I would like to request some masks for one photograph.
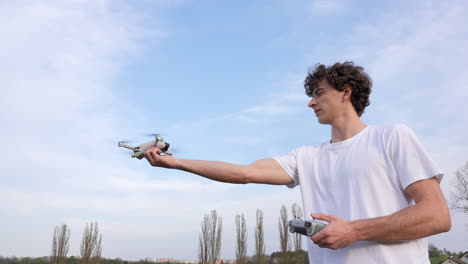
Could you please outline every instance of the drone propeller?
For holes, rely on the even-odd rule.
[[[144,134],[144,136],[149,137],[155,138],[158,134],[159,135],[164,138],[168,135],[165,133],[146,133],[148,134]]]
[[[162,136],[160,134],[154,133],[150,133],[152,134],[147,134],[144,136],[148,137],[152,137],[150,138],[154,139],[158,136]]]

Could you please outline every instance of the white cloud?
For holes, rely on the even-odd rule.
[[[266,84],[266,86],[277,88],[271,93],[266,95],[263,103],[244,109],[233,115],[228,117],[241,122],[250,123],[267,122],[276,119],[285,119],[289,116],[299,112],[304,112],[307,106],[308,99],[303,89],[301,89],[304,77],[297,74],[287,73],[284,78],[274,83]]]
[[[93,130],[97,136],[102,133],[101,126],[112,127],[114,120],[108,117],[115,98],[112,93],[111,85],[116,76],[125,64],[125,57],[135,52],[138,47],[137,41],[142,35],[131,15],[126,17],[122,14],[113,14],[109,5],[104,2],[50,2],[34,1],[30,3],[3,4],[0,30],[4,38],[1,51],[2,61],[0,68],[4,74],[0,77],[3,95],[0,102],[8,111],[0,113],[0,119],[9,125],[9,131],[3,132],[5,138],[21,135],[25,136],[23,143],[41,145],[52,135],[56,136],[55,141],[69,137],[71,145],[80,139],[80,132]]]

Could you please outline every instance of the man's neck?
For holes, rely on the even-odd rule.
[[[357,115],[349,117],[344,117],[336,120],[331,124],[332,130],[332,136],[331,143],[334,143],[346,140],[354,136],[367,127],[360,119]]]

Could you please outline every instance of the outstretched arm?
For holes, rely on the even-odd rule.
[[[207,161],[183,159],[178,158],[168,155],[161,155],[162,151],[156,147],[152,146],[147,148],[144,155],[152,166],[181,170],[196,174],[212,180],[223,182],[243,184],[250,183],[258,183],[279,185],[283,185],[292,183],[292,179],[273,158],[259,160],[249,165],[240,165],[216,161]]]
[[[437,179],[434,177],[429,179],[418,181],[410,185],[406,189],[406,193],[415,201],[415,205],[409,207],[388,216],[352,221],[348,221],[331,215],[319,214],[311,214],[314,218],[328,221],[329,225],[311,238],[318,246],[324,248],[337,249],[346,247],[357,241],[362,240],[388,242],[409,240],[425,237],[450,230],[451,226],[450,216],[447,204],[441,190]]]

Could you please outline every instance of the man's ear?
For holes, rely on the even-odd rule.
[[[346,100],[350,100],[352,92],[352,88],[349,84],[345,84],[343,87],[343,99],[341,100],[345,101]]]

